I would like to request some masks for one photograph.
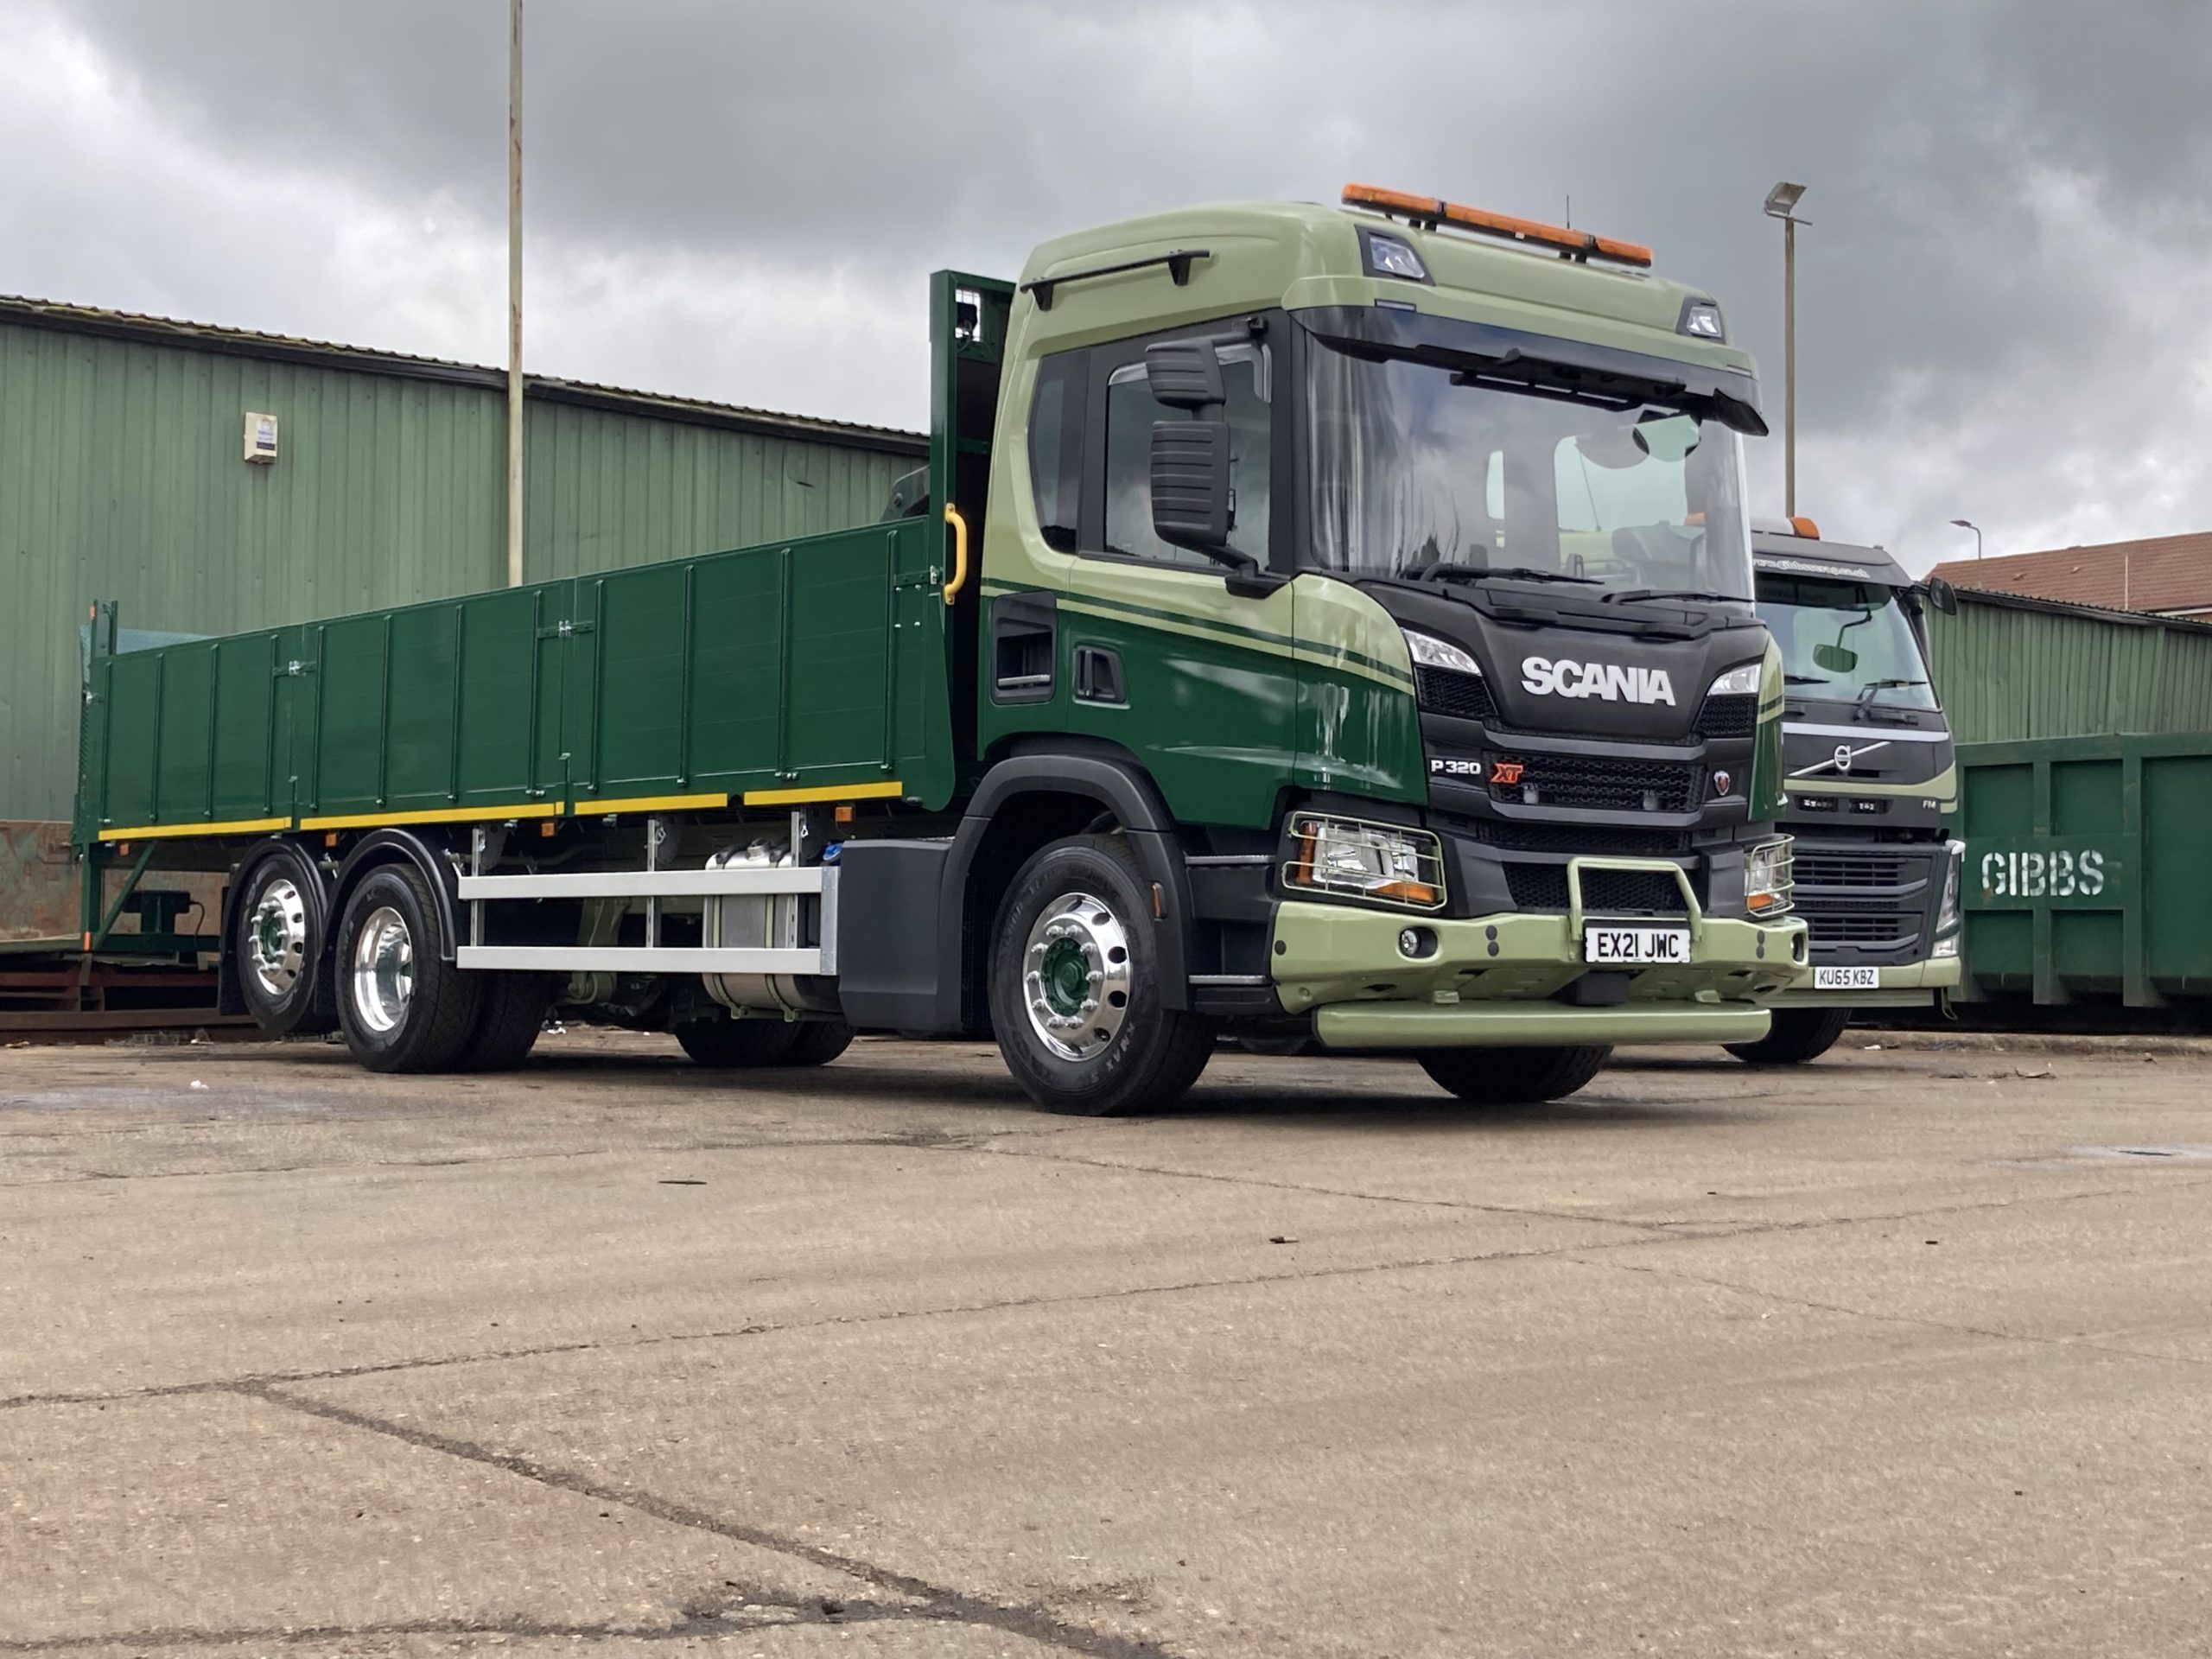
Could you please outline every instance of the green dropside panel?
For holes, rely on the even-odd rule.
[[[87,783],[79,834],[267,819],[460,819],[506,808],[592,813],[604,802],[770,790],[899,784],[901,797],[935,810],[950,801],[956,783],[950,670],[950,609],[943,602],[939,524],[919,518],[764,547],[248,635],[95,658]]]
[[[2206,823],[2212,823],[2212,733],[2171,736],[2108,736],[1961,747],[1961,831],[1967,847],[1963,884],[1967,995],[2024,992],[2043,1005],[2113,996],[2129,1007],[2151,1007],[2171,999],[2212,997],[2212,870],[2203,859]]]

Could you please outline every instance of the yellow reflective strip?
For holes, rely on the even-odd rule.
[[[728,805],[730,797],[727,791],[629,798],[610,800],[578,802],[572,810],[576,816],[601,816],[620,813],[722,807]]]
[[[903,784],[896,780],[823,786],[746,791],[742,798],[745,805],[776,805],[899,798],[904,794]]]
[[[184,823],[105,830],[99,832],[98,840],[104,842],[148,840],[248,834],[289,830],[292,824],[289,817],[202,823]]]
[[[301,820],[298,827],[303,830],[379,827],[399,824],[479,822],[559,817],[561,809],[556,804],[543,803],[479,808],[448,808],[307,817]]]

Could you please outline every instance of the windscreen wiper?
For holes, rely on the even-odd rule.
[[[1786,672],[1783,677],[1785,684],[1820,684],[1827,683],[1822,677],[1814,677]]]
[[[1598,579],[1523,566],[1478,566],[1445,560],[1434,560],[1407,572],[1407,579],[1415,581],[1435,580],[1478,582],[1497,579],[1518,580],[1586,585],[1599,585]]]
[[[1862,686],[1857,696],[1854,717],[1869,718],[1877,706],[1876,695],[1885,690],[1925,686],[1929,683],[1924,679],[1897,678],[1881,678],[1868,682]]]
[[[1685,599],[1749,605],[1752,602],[1748,597],[1694,589],[1675,589],[1633,588],[1609,593],[1600,596],[1603,601],[1617,603],[1668,599]]]

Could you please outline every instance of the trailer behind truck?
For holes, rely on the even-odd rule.
[[[114,652],[112,610],[97,610],[75,836],[85,853],[89,938],[105,864],[222,872],[225,994],[272,1033],[339,1029],[360,1062],[389,1071],[512,1065],[548,1013],[672,1033],[706,1066],[823,1064],[863,1029],[993,1035],[1024,1088],[1051,1109],[1096,1113],[1165,1105],[1190,1086],[1223,1034],[1403,1052],[1469,1100],[1548,1099],[1580,1087],[1618,1041],[1756,1042],[1807,957],[1781,812],[1783,664],[1753,607],[1740,439],[1763,432],[1754,370],[1708,293],[1654,276],[1637,245],[1395,192],[1351,186],[1341,207],[1258,203],[1193,208],[1065,237],[1039,248],[1018,283],[940,271],[931,284],[931,455],[874,523],[835,534],[145,652]]]

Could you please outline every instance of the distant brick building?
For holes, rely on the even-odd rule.
[[[2212,531],[1940,563],[1930,573],[1959,586],[2102,607],[2212,621]]]

